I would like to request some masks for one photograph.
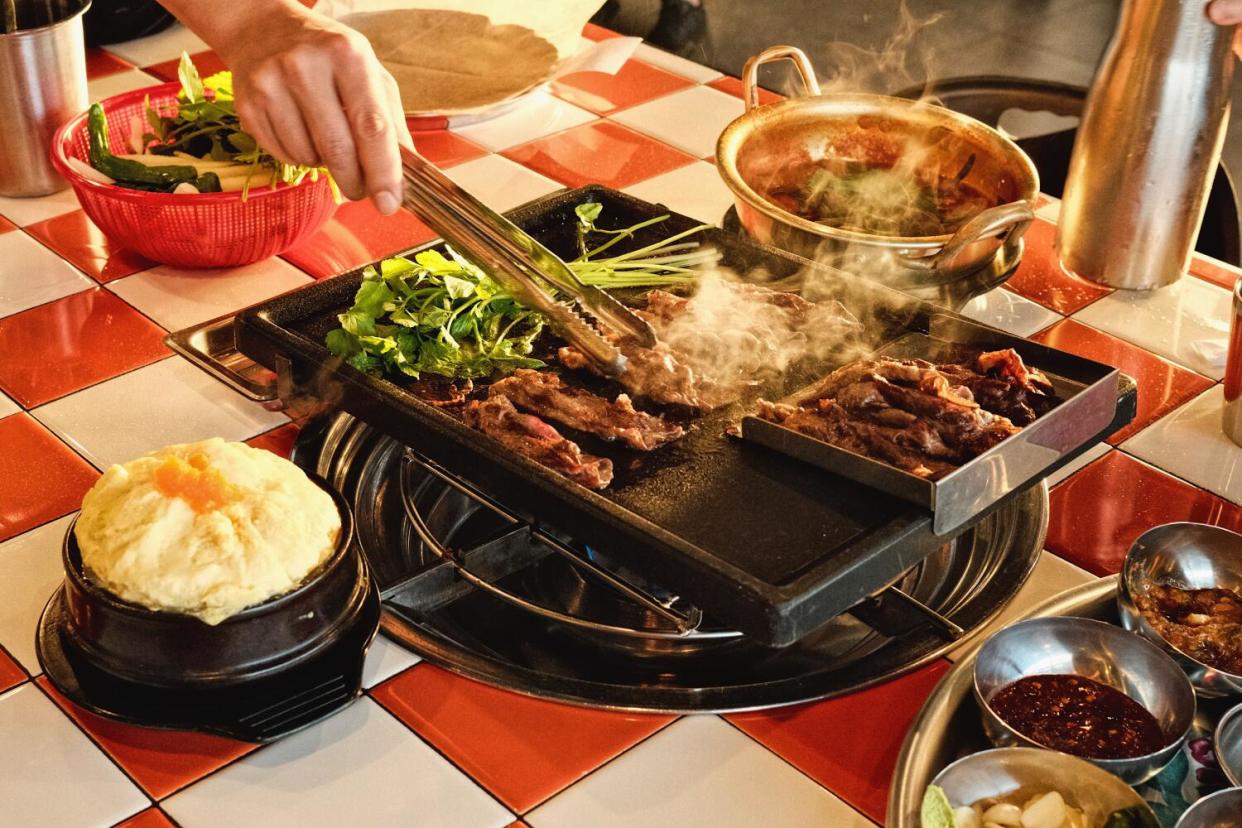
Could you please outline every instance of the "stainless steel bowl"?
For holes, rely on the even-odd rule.
[[[1053,790],[1061,794],[1069,805],[1082,809],[1093,825],[1102,825],[1109,815],[1120,810],[1131,809],[1153,828],[1159,825],[1152,810],[1134,790],[1116,777],[1079,758],[1058,752],[1022,747],[1009,747],[975,753],[953,762],[938,773],[931,783],[943,789],[950,803],[955,807],[970,805],[981,800],[1012,796],[1029,796]]]
[[[1223,790],[1202,798],[1191,805],[1183,814],[1176,824],[1174,828],[1238,828],[1242,823],[1242,787]]]
[[[750,59],[742,72],[746,112],[727,126],[717,144],[717,168],[733,195],[740,224],[754,239],[904,288],[947,284],[979,270],[1000,253],[1016,260],[1021,251],[1021,237],[1032,220],[1040,183],[1034,163],[1017,145],[996,130],[972,118],[926,102],[867,94],[822,94],[807,56],[794,46],[774,46]],[[784,183],[790,172],[831,154],[875,167],[892,167],[899,158],[905,163],[917,152],[919,169],[965,170],[960,179],[986,197],[990,205],[952,233],[930,236],[894,236],[838,228],[806,219],[780,207],[762,194],[775,184]],[[756,70],[762,64],[781,59],[793,60],[806,94],[759,106]]]
[[[1003,687],[1023,677],[1044,674],[1072,674],[1089,678],[1125,693],[1153,714],[1169,742],[1161,749],[1147,755],[1122,759],[1086,759],[1130,784],[1138,784],[1156,775],[1178,751],[1191,727],[1195,712],[1195,694],[1187,677],[1172,658],[1147,641],[1112,624],[1085,618],[1049,617],[1021,621],[993,635],[978,651],[974,667],[974,692],[982,712],[983,726],[990,740],[997,745],[1042,746],[1010,727],[994,711],[988,701]]]
[[[1219,721],[1214,738],[1214,749],[1219,764],[1232,785],[1242,788],[1242,703],[1229,710]]]
[[[1154,584],[1170,584],[1187,589],[1220,588],[1242,592],[1242,535],[1218,527],[1195,523],[1170,523],[1151,529],[1139,537],[1128,551],[1121,573],[1117,601],[1123,625],[1128,629],[1137,631],[1169,652],[1187,673],[1198,694],[1206,699],[1242,693],[1242,676],[1215,669],[1191,657],[1165,640],[1148,622],[1135,606],[1135,598],[1142,595]]]

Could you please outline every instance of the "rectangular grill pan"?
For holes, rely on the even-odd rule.
[[[932,513],[893,494],[875,490],[756,445],[724,436],[724,427],[744,412],[737,405],[703,416],[687,437],[635,461],[632,454],[586,437],[580,441],[585,451],[614,458],[618,469],[612,485],[602,492],[592,492],[531,461],[500,449],[492,440],[424,401],[402,384],[339,366],[322,342],[339,314],[350,306],[361,279],[359,270],[293,291],[238,314],[237,344],[242,353],[272,369],[287,360],[295,382],[368,422],[501,501],[524,518],[604,550],[612,558],[689,600],[714,619],[775,647],[791,644],[891,581],[946,542],[933,531]],[[602,227],[621,228],[671,211],[605,188],[592,186],[555,194],[509,213],[510,218],[561,256],[574,256],[575,206],[589,200],[603,203]],[[964,319],[882,287],[840,273],[847,307],[873,309],[862,315],[869,341],[878,349],[912,332],[926,333],[933,318]],[[723,253],[723,263],[743,274],[761,268],[776,277],[798,273],[802,260],[714,229],[702,237]],[[1066,450],[1040,474],[1050,473],[1134,418],[1135,392],[1131,383],[1116,396],[1110,423]],[[675,213],[670,221],[628,243],[641,246],[698,223]],[[791,378],[787,388],[764,389],[779,398],[812,377]],[[1012,492],[971,517],[972,522],[1007,498]]]

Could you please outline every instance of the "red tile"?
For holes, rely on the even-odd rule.
[[[406,671],[372,691],[374,698],[518,813],[525,812],[670,722],[673,717],[601,711],[559,704],[502,691],[425,664]]]
[[[98,472],[51,433],[27,414],[21,413],[0,419],[0,542],[65,514],[79,507],[82,497],[99,476]]]
[[[1192,486],[1119,451],[1111,451],[1053,489],[1050,500],[1050,519],[1045,548],[1097,575],[1117,573],[1132,542],[1146,530],[1168,522],[1191,521],[1223,526],[1235,531],[1242,530],[1242,509],[1210,493]]]
[[[619,33],[593,23],[587,22],[582,33],[584,37],[594,41],[599,41],[623,36]]]
[[[1195,373],[1177,366],[1140,348],[1071,319],[1066,319],[1035,335],[1032,339],[1062,350],[1118,368],[1135,379],[1138,385],[1138,411],[1134,421],[1108,440],[1115,445],[1120,443],[1163,415],[1212,386],[1211,381]]]
[[[176,828],[175,824],[158,808],[152,807],[119,824],[114,828]]]
[[[130,250],[119,247],[108,239],[98,227],[80,209],[25,227],[26,231],[45,245],[101,283],[105,283],[153,267],[155,263]]]
[[[0,216],[0,233],[4,233],[16,229],[16,225],[4,218]]]
[[[1071,275],[1062,268],[1054,248],[1055,224],[1036,218],[1024,236],[1026,245],[1022,260],[1015,273],[1006,283],[1006,287],[1064,315],[1072,314],[1099,298],[1110,293],[1109,289]]]
[[[205,77],[228,69],[215,51],[208,50],[192,54],[191,57],[201,77]],[[167,82],[178,81],[177,75],[180,57],[142,68],[142,70]]]
[[[619,189],[690,163],[695,159],[691,156],[618,124],[608,121],[596,121],[507,150],[502,154],[572,188],[595,182]]]
[[[100,287],[0,319],[0,388],[25,407],[31,408],[167,356],[169,352],[162,344],[165,331],[114,295]]]
[[[435,238],[436,234],[409,212],[402,209],[392,216],[382,216],[368,200],[341,204],[334,217],[312,236],[280,255],[315,278],[332,276],[405,250]]]
[[[255,745],[198,732],[161,730],[140,727],[101,717],[79,707],[60,695],[44,676],[36,680],[41,688],[151,797],[159,799],[197,781],[213,771],[254,750]]]
[[[1208,260],[1196,255],[1192,259],[1189,271],[1193,275],[1231,291],[1240,277],[1238,270],[1213,261]]]
[[[27,679],[27,674],[8,653],[0,648],[0,694]]]
[[[912,721],[935,685],[949,669],[949,662],[942,659],[901,678],[840,698],[777,710],[729,715],[726,719],[878,823],[883,824],[890,781],[901,744]]]
[[[707,85],[718,90],[739,98],[744,98],[742,82],[737,78],[725,76],[707,83]],[[783,100],[785,96],[759,86],[759,100],[761,105]]]
[[[488,151],[467,139],[445,129],[429,130],[415,130],[411,123],[412,136],[417,150],[425,158],[438,167],[445,168],[486,155]]]
[[[293,446],[301,427],[300,423],[292,422],[245,441],[251,446],[268,450],[285,459],[289,459],[291,455]]]
[[[88,79],[94,79],[114,74],[133,68],[133,65],[117,56],[101,48],[92,47],[86,49],[86,67]]]
[[[614,75],[597,72],[581,72],[563,76],[552,83],[552,90],[560,98],[601,115],[606,115],[694,85],[692,81],[638,60],[631,59]]]

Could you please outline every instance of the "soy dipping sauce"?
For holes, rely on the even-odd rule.
[[[988,702],[997,715],[1012,728],[1043,746],[1082,757],[1101,759],[1130,758],[1156,752],[1168,742],[1154,716],[1136,701],[1120,691],[1091,679],[1075,675],[1036,675],[1023,678],[1002,687]]]

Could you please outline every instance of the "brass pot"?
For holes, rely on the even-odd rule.
[[[775,46],[750,59],[742,72],[746,112],[726,127],[717,144],[717,169],[733,194],[740,224],[754,239],[904,288],[948,284],[989,265],[999,254],[1014,262],[1020,256],[1022,235],[1033,218],[1039,184],[1037,171],[1026,153],[1000,132],[972,118],[930,103],[870,94],[822,94],[807,56],[794,46]],[[894,236],[833,227],[806,219],[780,207],[761,193],[828,154],[878,168],[906,164],[965,173],[959,180],[983,196],[991,204],[952,233],[932,236]],[[805,94],[761,106],[758,101],[757,72],[760,65],[779,59],[793,60]]]

